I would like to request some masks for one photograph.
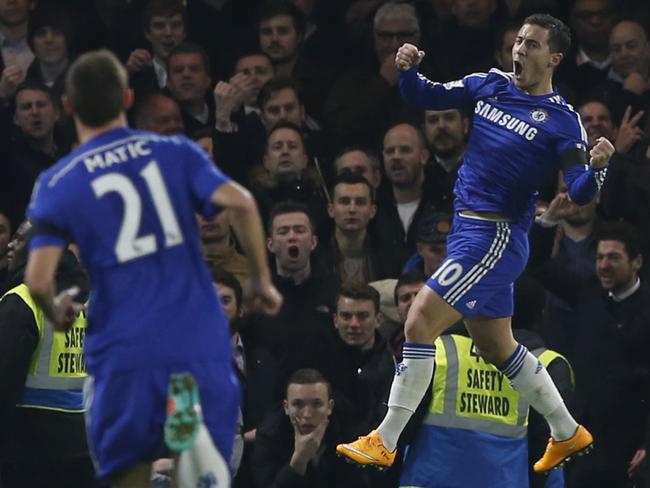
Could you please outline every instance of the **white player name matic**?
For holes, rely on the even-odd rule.
[[[480,99],[476,104],[474,113],[517,134],[530,141],[534,139],[538,132],[537,128],[517,118],[510,114],[506,113],[499,109]]]
[[[105,169],[112,165],[126,162],[130,159],[134,159],[141,156],[146,156],[151,154],[151,150],[146,147],[146,141],[139,140],[134,142],[130,142],[122,146],[103,151],[91,156],[84,158],[84,163],[89,173],[93,173],[95,169]]]

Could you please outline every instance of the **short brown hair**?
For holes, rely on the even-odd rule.
[[[375,312],[379,312],[380,308],[380,296],[378,291],[370,285],[358,282],[348,281],[350,282],[344,282],[339,288],[336,295],[336,307],[338,307],[339,298],[344,297],[356,300],[369,300],[373,302]]]
[[[144,6],[142,17],[143,27],[145,32],[149,32],[152,19],[156,16],[161,17],[171,17],[175,15],[181,15],[185,28],[187,25],[186,10],[181,0],[151,0]]]
[[[357,173],[354,173],[350,171],[344,171],[339,175],[338,175],[332,187],[332,197],[334,197],[336,189],[339,185],[347,184],[348,185],[354,185],[359,184],[364,186],[368,189],[369,193],[370,203],[373,204],[375,203],[375,190],[368,180],[364,177]]]
[[[105,49],[85,53],[72,63],[67,73],[65,85],[67,94],[72,104],[74,114],[86,125],[92,127],[99,127],[116,118],[123,111],[123,99],[125,92],[128,88],[128,76],[125,68],[114,54]]]
[[[286,200],[274,204],[270,211],[268,221],[267,231],[269,236],[272,236],[273,232],[273,225],[274,221],[277,216],[292,213],[302,213],[306,215],[309,221],[312,233],[315,233],[315,225],[314,220],[308,207],[304,203],[290,200]]]
[[[322,383],[326,385],[328,396],[330,399],[332,395],[330,382],[324,377],[324,375],[317,370],[310,368],[304,368],[295,371],[291,374],[287,382],[287,390],[284,395],[287,396],[288,388],[291,384],[303,385],[308,384]]]

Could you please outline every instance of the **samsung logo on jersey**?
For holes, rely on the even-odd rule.
[[[536,137],[538,130],[527,123],[485,102],[481,100],[479,100],[476,105],[474,113],[523,137],[528,140],[532,140]]]
[[[151,150],[145,146],[147,141],[139,140],[134,142],[95,154],[95,155],[84,158],[84,163],[88,171],[92,173],[96,168],[104,169],[114,164],[127,162],[130,158],[136,158],[139,156],[146,156],[151,154]]]

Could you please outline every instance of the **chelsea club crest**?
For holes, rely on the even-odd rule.
[[[531,112],[530,116],[533,121],[538,123],[542,123],[546,121],[548,117],[548,113],[545,110],[541,109],[536,109]]]

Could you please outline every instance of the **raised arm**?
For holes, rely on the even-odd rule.
[[[485,75],[470,75],[462,79],[445,83],[434,82],[417,72],[419,64],[425,55],[424,51],[420,51],[416,46],[407,43],[400,47],[396,55],[395,63],[400,73],[398,84],[402,98],[408,103],[420,109],[441,110],[456,108],[468,105],[473,102],[467,83],[473,81],[473,78],[485,78]]]

